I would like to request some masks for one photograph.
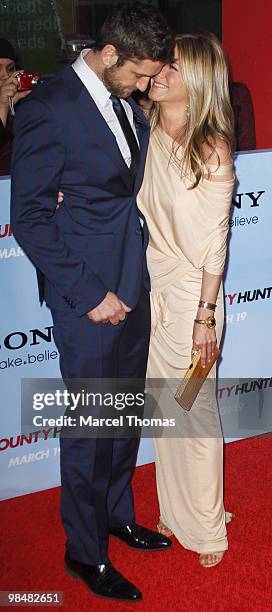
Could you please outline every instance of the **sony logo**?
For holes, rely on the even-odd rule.
[[[53,326],[48,326],[44,328],[45,331],[36,328],[32,329],[27,332],[19,331],[15,331],[8,334],[3,340],[2,346],[0,344],[0,349],[5,347],[7,349],[12,350],[16,350],[20,349],[28,344],[31,346],[39,345],[41,340],[50,343],[52,340],[52,332]]]
[[[250,201],[250,207],[257,207],[260,205],[259,201],[260,197],[266,192],[263,190],[255,192],[249,192],[237,194],[232,198],[232,202],[235,207],[239,209],[241,209],[243,202],[243,200]]]

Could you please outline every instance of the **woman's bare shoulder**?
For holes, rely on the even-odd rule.
[[[230,164],[232,163],[231,151],[229,146],[226,142],[219,138],[216,138],[213,142],[211,146],[206,143],[203,143],[202,148],[204,157],[206,161],[209,165],[221,165],[219,166]]]

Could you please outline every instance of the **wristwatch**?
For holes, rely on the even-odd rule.
[[[209,329],[213,329],[216,325],[216,321],[214,316],[212,315],[211,315],[206,318],[208,319],[194,319],[195,322],[200,324],[203,325],[207,325],[205,326]]]

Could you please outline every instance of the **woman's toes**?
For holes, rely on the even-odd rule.
[[[220,563],[222,561],[224,554],[224,552],[220,552],[216,553],[200,554],[199,559],[200,564],[204,567],[213,567]]]
[[[157,526],[157,529],[159,532],[167,537],[169,537],[173,535],[173,532],[160,520]]]

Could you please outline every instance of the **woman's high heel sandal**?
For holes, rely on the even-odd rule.
[[[157,528],[158,532],[167,537],[169,537],[173,535],[173,533],[160,519],[157,525]]]
[[[220,551],[222,552],[210,553],[204,553],[199,555],[199,561],[202,567],[208,568],[213,567],[214,567],[219,564],[222,560],[224,556],[224,551]],[[236,516],[232,513],[227,511],[225,513],[225,521],[226,525],[230,523],[235,517]]]
[[[220,551],[222,552],[208,553],[203,553],[199,555],[199,561],[202,567],[209,568],[214,567],[219,564],[222,560],[224,556],[224,551]]]
[[[202,553],[199,557],[199,561],[202,566],[206,568],[214,567],[222,561],[225,550],[220,552],[212,553]],[[173,533],[170,528],[167,527],[160,519],[157,525],[158,532],[167,537],[172,537]],[[225,511],[225,523],[227,524],[231,522],[235,517],[233,513]]]

